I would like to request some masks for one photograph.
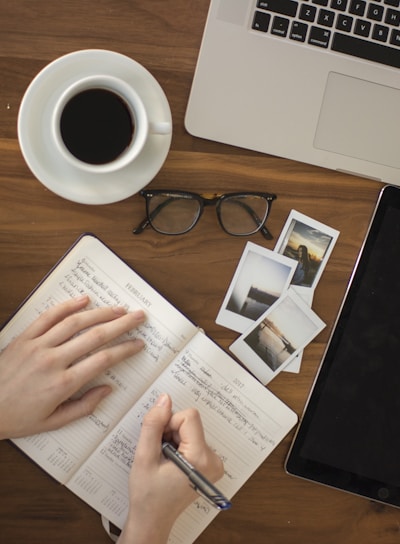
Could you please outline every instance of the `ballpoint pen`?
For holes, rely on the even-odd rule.
[[[193,466],[191,465],[177,449],[168,442],[162,442],[162,450],[165,457],[172,461],[188,478],[194,490],[198,493],[215,507],[220,510],[225,510],[230,508],[232,504],[222,493]]]

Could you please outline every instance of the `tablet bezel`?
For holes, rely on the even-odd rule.
[[[371,251],[377,238],[388,208],[393,207],[400,211],[400,188],[388,185],[381,190],[370,222],[369,227],[360,251],[328,343],[297,429],[285,463],[285,469],[288,474],[390,505],[400,508],[400,486],[363,476],[354,472],[347,471],[328,464],[305,458],[301,453],[306,439],[309,426],[328,378],[330,368],[343,335],[350,310],[362,281],[363,276],[367,267]]]

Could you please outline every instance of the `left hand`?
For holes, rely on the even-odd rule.
[[[98,403],[111,391],[111,387],[107,385],[90,388],[80,399],[70,400],[70,397],[91,380],[109,368],[142,349],[144,343],[140,340],[129,340],[113,345],[106,345],[136,327],[145,320],[143,311],[127,313],[123,308],[113,308],[109,307],[84,310],[90,301],[88,296],[72,299],[51,308],[42,314],[17,338],[0,354],[0,439],[20,437],[55,429],[93,412]]]

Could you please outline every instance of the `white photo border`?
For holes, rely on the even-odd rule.
[[[285,294],[281,297],[247,330],[230,346],[230,350],[260,382],[266,385],[292,362],[296,357],[324,328],[325,324],[318,316],[293,289],[289,288]],[[270,352],[266,354],[264,358],[260,355],[262,350],[256,351],[261,345],[258,334],[263,328],[268,328],[269,337],[276,341],[275,349],[270,343]],[[271,352],[277,354],[278,344],[280,358],[284,357],[283,351],[287,352],[286,359],[275,361],[276,367],[271,366],[267,359]],[[296,346],[288,340],[292,335],[287,333],[293,326],[296,330]],[[281,323],[278,327],[274,321],[278,316],[281,311],[281,320],[284,316],[287,327]],[[268,326],[264,323],[267,317]],[[257,336],[256,345],[253,341]],[[292,313],[289,319],[288,312]],[[302,329],[302,319],[304,325]],[[264,342],[263,347],[267,347]]]
[[[282,255],[289,256],[297,262],[295,274],[292,279],[292,285],[300,296],[305,292],[309,290],[314,291],[320,279],[335,245],[340,232],[295,210],[291,210],[275,246],[274,251]],[[311,272],[307,272],[313,275],[311,280],[304,282],[296,280],[297,273],[300,268],[298,259],[293,255],[296,248],[292,248],[289,244],[295,237],[299,243],[297,249],[298,251],[301,246],[305,246],[307,250],[307,255],[314,254],[318,251],[323,253],[318,255],[319,261],[317,269]],[[313,247],[314,251],[309,251],[309,247]]]
[[[260,268],[265,261],[265,273],[270,266],[270,276],[265,275],[265,288],[269,281],[272,289],[273,277],[277,278],[273,289],[279,289],[273,296],[261,290],[255,289],[257,293],[266,297],[271,297],[271,306],[288,289],[297,265],[295,261],[274,251],[251,242],[247,242],[216,319],[216,323],[241,333],[247,330],[265,310],[262,303],[258,303],[253,313],[260,309],[254,317],[250,317],[250,309],[247,315],[241,314],[239,308],[244,308],[242,300],[246,300],[255,280],[261,281],[260,276],[264,270]],[[240,303],[235,302],[240,299]]]

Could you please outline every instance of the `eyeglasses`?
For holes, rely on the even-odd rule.
[[[236,236],[246,236],[260,231],[266,239],[272,239],[273,237],[264,224],[269,214],[272,203],[277,197],[273,194],[258,192],[247,192],[219,194],[201,194],[183,191],[151,190],[142,190],[139,194],[145,198],[147,218],[132,230],[133,234],[140,234],[149,225],[160,234],[175,235],[187,233],[195,226],[200,218],[205,206],[215,205],[219,224],[226,233]]]

